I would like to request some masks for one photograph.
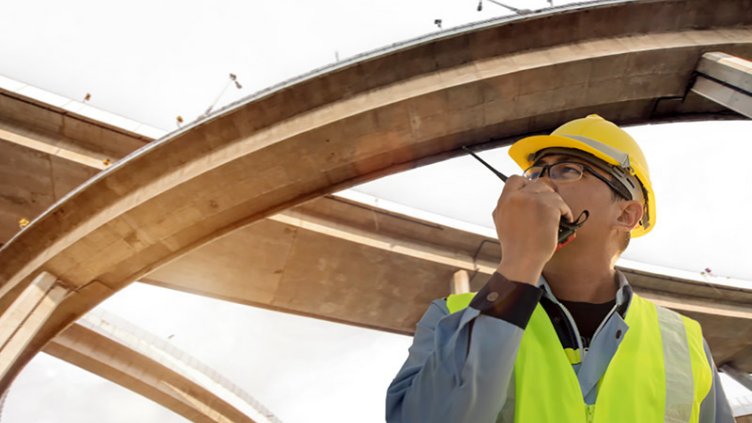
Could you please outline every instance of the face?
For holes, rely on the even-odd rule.
[[[584,210],[588,210],[591,214],[587,221],[577,232],[577,238],[582,240],[577,244],[583,244],[585,239],[594,240],[601,240],[596,242],[606,242],[622,210],[623,202],[613,201],[612,188],[585,169],[580,180],[570,181],[552,180],[547,172],[540,180],[550,186],[561,196],[571,209],[575,218]],[[552,154],[541,158],[534,164],[543,165],[564,162],[570,162],[579,163],[589,167],[593,172],[597,172],[600,176],[610,180],[612,176],[588,162],[579,158],[562,154]]]

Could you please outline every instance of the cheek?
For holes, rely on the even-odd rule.
[[[561,192],[562,196],[571,208],[575,218],[584,210],[588,210],[590,214],[588,220],[592,226],[610,223],[613,201],[608,186],[605,190],[596,185],[587,184],[583,184],[582,189],[572,190],[567,190],[567,192]]]

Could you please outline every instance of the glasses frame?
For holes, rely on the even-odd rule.
[[[550,168],[563,164],[572,164],[582,167],[583,171],[586,171],[602,181],[623,198],[627,200],[632,200],[632,196],[626,188],[607,178],[601,175],[591,167],[583,163],[566,160],[549,164],[535,164],[524,170],[523,175],[526,179],[533,180],[543,177],[548,173],[550,179],[564,182],[575,182],[582,178],[582,173],[579,178],[575,180],[564,180],[551,178]],[[540,174],[535,178],[528,177],[527,174],[532,168],[541,168]]]

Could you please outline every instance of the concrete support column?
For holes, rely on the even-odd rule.
[[[58,283],[57,277],[43,270],[34,280],[0,317],[0,379],[4,378],[12,366],[53,312],[66,296],[69,290]]]
[[[457,294],[470,292],[469,279],[469,273],[465,270],[459,270],[453,274],[453,279],[451,285],[451,294]]]
[[[691,90],[705,97],[747,117],[752,119],[752,62],[744,59],[719,52],[710,52],[703,55],[696,69],[697,76]]]

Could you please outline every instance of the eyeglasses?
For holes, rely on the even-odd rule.
[[[629,201],[632,197],[625,187],[599,174],[593,169],[585,164],[574,162],[558,162],[553,164],[535,165],[531,166],[523,172],[523,176],[529,180],[534,180],[543,177],[547,171],[551,180],[566,182],[573,182],[581,179],[585,170],[591,174],[605,183],[618,194]]]

